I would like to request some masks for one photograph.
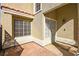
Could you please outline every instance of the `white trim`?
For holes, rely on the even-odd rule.
[[[33,3],[33,14],[35,14],[35,3]]]
[[[45,41],[45,17],[43,13],[44,18],[43,16],[44,20],[43,18],[43,26],[44,30],[43,28],[44,39]]]
[[[26,17],[32,19],[34,18],[34,16],[27,14],[19,12],[12,10],[5,8],[3,8],[2,11],[6,13],[17,15]]]
[[[43,46],[44,46],[51,43],[49,40],[49,38],[45,39],[46,40],[41,40],[36,38],[32,36],[25,36],[21,37],[16,37],[15,40],[20,44],[22,44],[33,41]]]
[[[52,20],[57,22],[57,21],[51,18],[45,16],[45,18]]]
[[[72,45],[75,45],[76,44],[75,40],[67,38],[57,37],[56,35],[55,39],[56,37],[55,42],[60,42]]]
[[[64,6],[68,4],[69,3],[63,3],[50,9],[47,9],[49,10],[42,12],[45,14],[51,12],[49,11],[53,11]]]
[[[44,39],[50,39],[48,41],[52,39],[50,37],[48,38],[45,37],[45,19],[48,19],[56,22],[56,28],[55,26],[56,29],[54,30],[57,30],[57,21],[48,17],[45,16],[44,19]],[[50,42],[51,44],[51,41]]]
[[[26,36],[15,37],[15,39],[21,38],[24,37],[30,37],[32,35],[24,35]]]

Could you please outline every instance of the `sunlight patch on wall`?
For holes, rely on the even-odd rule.
[[[59,41],[64,42],[69,41],[66,43],[68,43],[72,44],[70,42],[74,43],[74,19],[72,19],[70,20],[60,27],[56,33],[56,37],[65,38],[70,40],[63,41],[66,39],[61,40],[57,38],[56,41]]]

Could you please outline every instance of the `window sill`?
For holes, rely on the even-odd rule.
[[[23,36],[15,37],[15,39],[25,38],[26,37],[30,37],[32,35],[25,35],[27,36]]]

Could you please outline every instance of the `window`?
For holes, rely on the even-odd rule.
[[[39,11],[40,9],[41,11],[41,3],[35,3],[35,12]]]
[[[31,33],[31,22],[27,21],[19,20],[15,20],[14,25],[14,36],[16,37],[21,36],[30,35]]]

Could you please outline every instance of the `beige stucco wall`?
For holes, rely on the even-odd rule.
[[[44,27],[43,25],[44,21],[43,22],[44,18],[43,20],[43,15],[41,11],[40,13],[36,14],[32,22],[32,36],[39,39],[43,39],[44,38],[44,34],[43,33],[44,31],[43,32]]]
[[[54,10],[52,11],[45,14],[43,14],[47,17],[51,18],[51,20],[54,19],[52,20],[56,20],[56,11]]]
[[[60,7],[66,4],[64,3],[42,3],[42,12],[45,13],[49,12],[50,11]]]
[[[5,40],[5,31],[8,32],[9,35],[12,36],[12,15],[4,13],[2,13],[1,16],[2,30],[2,44]]]
[[[33,14],[33,3],[2,3],[1,5],[5,6],[19,10],[27,12]]]

